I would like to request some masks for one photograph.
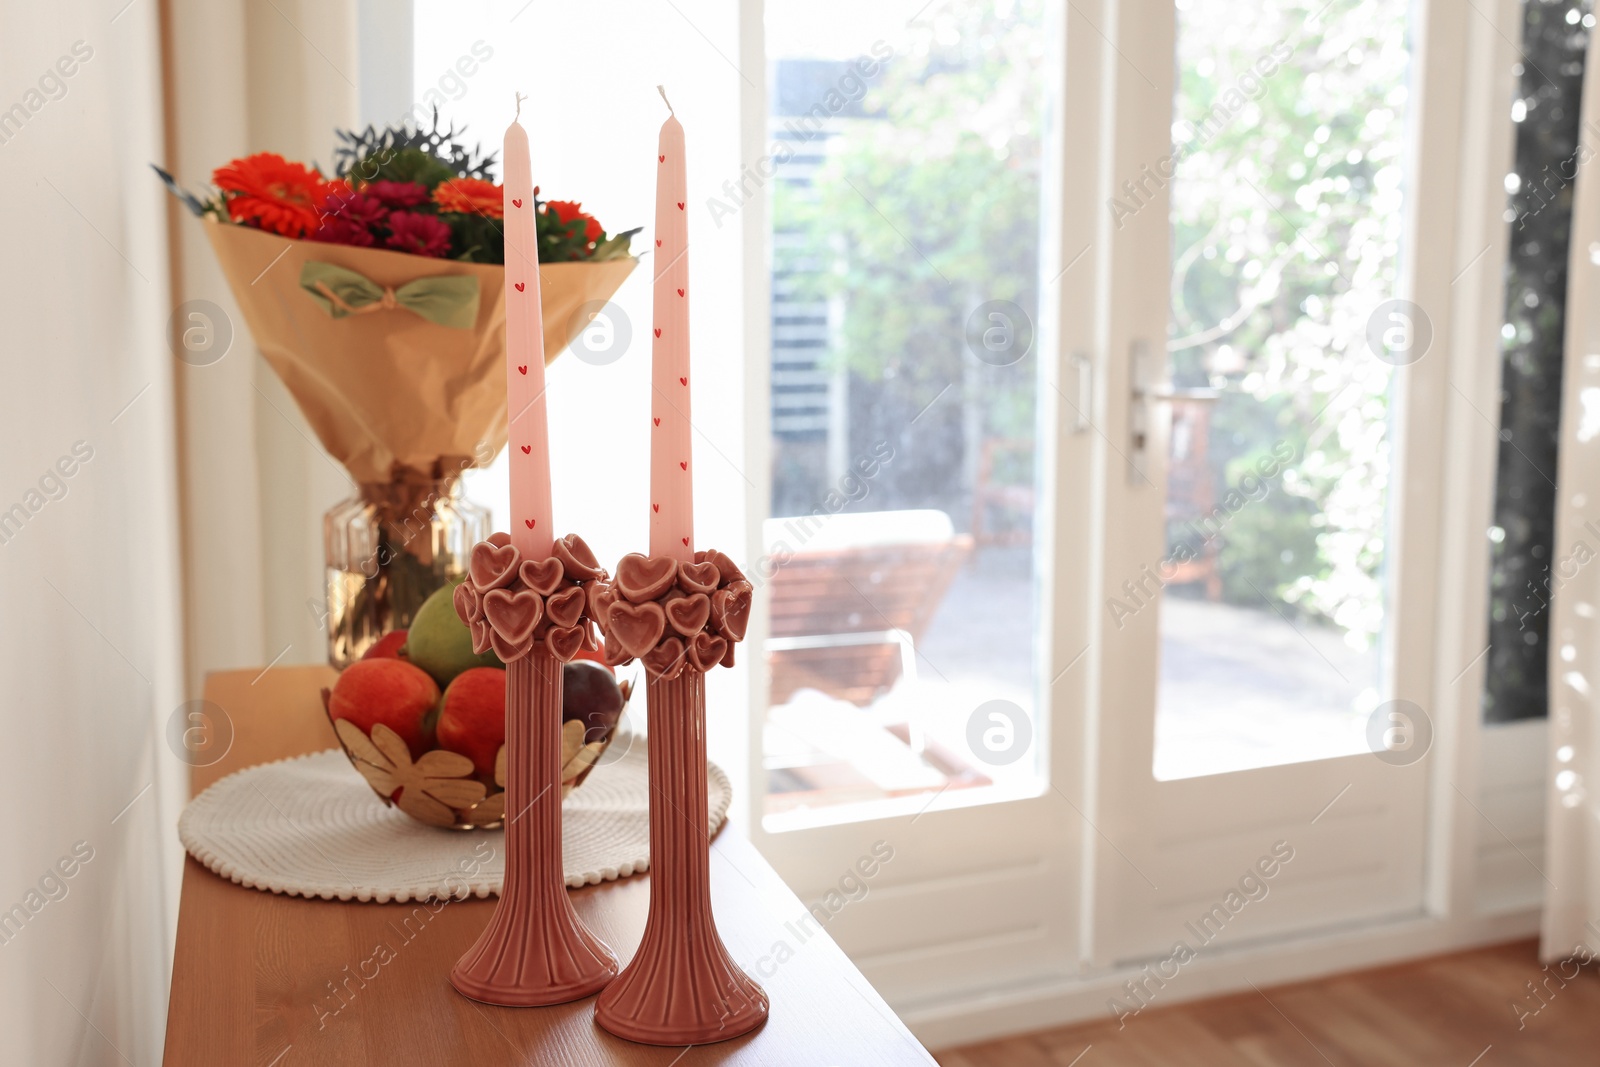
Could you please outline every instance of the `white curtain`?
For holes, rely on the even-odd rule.
[[[324,595],[320,515],[352,490],[348,479],[316,442],[286,390],[259,357],[197,221],[184,212],[174,228],[174,302],[204,300],[220,308],[232,331],[233,347],[222,359],[202,365],[177,364],[180,427],[188,684],[196,690],[207,670],[324,661],[327,649],[315,607]],[[207,186],[212,169],[240,155],[264,150],[329,167],[335,129],[354,126],[358,113],[360,52],[356,0],[171,0],[169,24],[168,82],[172,123],[165,160],[170,170],[190,189]],[[390,4],[389,22],[410,18],[406,5]]]
[[[0,810],[0,1061],[9,1064],[159,1063],[181,853],[174,830],[184,769],[164,739],[167,720],[182,704],[173,379],[166,335],[170,304],[165,196],[147,166],[162,153],[162,77],[158,3],[0,1],[0,221],[4,254],[0,261],[0,592]]]
[[[1551,756],[1547,818],[1548,893],[1542,932],[1542,954],[1548,961],[1572,956],[1581,944],[1589,954],[1600,949],[1600,34],[1590,40],[1582,105],[1581,146],[1577,158],[1568,288],[1556,536],[1550,577],[1554,591],[1549,663]]]

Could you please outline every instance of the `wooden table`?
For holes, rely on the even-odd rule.
[[[491,1064],[754,1065],[933,1064],[932,1059],[827,935],[797,929],[807,910],[747,840],[726,829],[713,842],[713,897],[722,935],[734,957],[763,983],[772,1001],[771,1015],[763,1028],[740,1039],[686,1050],[635,1045],[608,1035],[593,1023],[593,999],[549,1008],[512,1009],[483,1006],[454,993],[446,973],[488,922],[494,899],[456,901],[398,933],[417,905],[318,901],[277,895],[231,884],[188,857],[184,871],[164,1059],[168,1067],[295,1067],[302,1064],[382,1067]],[[217,673],[208,678],[204,697],[224,710],[234,729],[233,745],[221,762],[192,771],[194,791],[246,766],[332,747],[337,743],[319,705],[318,690],[334,677],[327,667]],[[648,904],[647,874],[571,892],[579,915],[627,961],[642,935]],[[387,963],[370,964],[379,945],[389,946]],[[784,944],[793,955],[776,964],[773,951]]]

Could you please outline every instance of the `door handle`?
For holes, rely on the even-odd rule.
[[[1194,402],[1209,403],[1217,401],[1223,395],[1221,390],[1209,388],[1175,388],[1169,385],[1147,387],[1135,384],[1133,390],[1135,397],[1151,402]]]
[[[1128,472],[1130,484],[1152,484],[1146,475],[1149,443],[1150,409],[1154,404],[1180,402],[1213,403],[1222,396],[1221,390],[1209,388],[1176,388],[1166,383],[1151,384],[1151,380],[1164,373],[1164,368],[1153,368],[1149,342],[1135,339],[1130,345],[1129,382],[1129,441]]]
[[[1081,352],[1074,352],[1071,358],[1077,373],[1077,400],[1073,425],[1071,431],[1074,435],[1088,431],[1092,425],[1090,414],[1093,402],[1093,362],[1087,355]]]

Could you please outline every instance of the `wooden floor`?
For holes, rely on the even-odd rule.
[[[943,1067],[1300,1067],[1558,1067],[1600,1064],[1600,975],[1593,964],[1563,983],[1576,967],[1540,966],[1532,940],[1298,984],[1142,1012],[1120,1029],[1113,1018],[936,1053]],[[1529,982],[1541,987],[1542,1002],[1530,991]]]

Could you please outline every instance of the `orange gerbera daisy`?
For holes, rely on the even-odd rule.
[[[592,216],[582,210],[581,202],[547,201],[547,209],[554,213],[563,225],[568,225],[576,219],[585,220],[585,239],[591,242],[597,240],[604,232],[602,225]]]
[[[231,162],[213,172],[213,182],[225,192],[230,217],[236,222],[255,224],[263,229],[296,239],[318,230],[323,200],[334,187],[316,171],[272,153],[258,153]]]
[[[443,180],[433,189],[433,200],[443,212],[474,213],[493,218],[502,218],[504,213],[504,187],[482,179],[457,177]]]

